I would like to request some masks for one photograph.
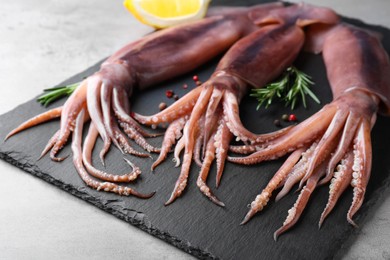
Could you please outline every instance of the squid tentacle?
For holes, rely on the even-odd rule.
[[[275,174],[274,176],[260,194],[256,196],[255,200],[250,204],[251,207],[241,223],[242,226],[247,223],[255,214],[263,209],[267,204],[272,194],[272,193],[287,176],[302,155],[304,149],[302,148],[293,152]]]
[[[308,179],[306,185],[302,189],[299,195],[297,200],[292,208],[288,211],[288,215],[282,227],[275,231],[274,236],[274,240],[276,241],[278,237],[289,229],[296,224],[307,204],[312,193],[315,189],[320,178],[325,172],[326,163],[322,163],[315,171],[313,175]]]
[[[202,87],[197,87],[177,101],[172,105],[160,112],[155,115],[151,116],[144,116],[137,113],[133,113],[133,117],[139,122],[145,125],[156,125],[160,123],[171,122],[189,113],[193,108],[202,91]]]
[[[119,144],[123,153],[124,153],[140,157],[149,157],[151,156],[147,153],[140,152],[133,148],[129,141],[119,128],[118,126],[115,126],[114,130],[115,136],[115,138]],[[126,132],[130,132],[132,131],[128,129],[132,129],[131,127],[124,123],[121,123],[121,124],[122,129],[125,129],[125,133],[126,133],[128,137],[130,135]]]
[[[251,142],[255,140],[256,139],[256,135],[255,135],[246,129],[243,125],[239,117],[239,105],[236,97],[231,91],[224,93],[224,102],[223,102],[225,118],[226,123],[233,135],[237,137],[237,141],[241,140],[245,142],[246,141],[250,140]]]
[[[75,126],[75,121],[79,114],[86,106],[85,98],[87,90],[87,82],[85,79],[66,102],[63,107],[61,115],[60,132],[58,136],[57,141],[54,145],[51,150],[50,156],[52,160],[57,161],[55,157],[57,153],[61,150],[66,143],[69,137]],[[59,162],[67,158],[66,158],[60,158]]]
[[[256,136],[255,144],[267,143],[277,138],[287,134],[293,127],[294,126],[288,126],[284,128],[279,130],[272,133],[263,134],[259,135]]]
[[[60,117],[63,109],[63,106],[59,106],[61,107],[54,108],[40,114],[24,122],[14,129],[5,137],[4,141],[8,140],[10,137],[20,132],[32,127],[46,122],[56,118]]]
[[[64,160],[68,157],[68,155],[64,157],[56,157],[57,153],[62,149],[67,142],[69,137],[71,133],[71,131],[67,129],[65,132],[61,133],[61,130],[58,136],[56,141],[52,147],[50,151],[50,156],[51,160],[58,162],[60,162]]]
[[[326,131],[319,142],[312,156],[307,170],[304,177],[302,178],[300,186],[309,178],[318,164],[322,163],[322,161],[326,159],[331,151],[333,151],[339,139],[340,134],[339,134],[343,127],[347,118],[348,114],[340,111],[337,111],[335,114]]]
[[[319,228],[321,227],[324,221],[333,209],[342,193],[343,193],[350,184],[352,177],[353,155],[352,151],[347,152],[344,157],[340,163],[337,167],[329,187],[329,198],[326,206],[320,218],[319,224]]]
[[[112,115],[111,106],[113,86],[107,82],[103,82],[100,89],[101,93],[101,107],[103,120],[103,124],[106,131],[107,135],[114,144],[122,153],[123,154],[124,153],[116,135],[115,133],[114,135],[114,121]]]
[[[158,158],[155,161],[152,165],[151,168],[152,171],[162,162],[165,160],[172,147],[176,141],[177,140],[182,136],[182,131],[187,120],[184,118],[179,118],[171,123],[168,127],[164,136],[161,151]]]
[[[232,134],[227,126],[226,122],[222,119],[221,118],[214,140],[215,140],[214,145],[216,148],[216,164],[217,168],[216,181],[216,187],[218,188],[220,184],[222,176],[224,169],[225,163],[228,153],[230,141],[232,140],[233,136],[233,134]]]
[[[184,129],[184,133],[183,137],[185,141],[185,150],[183,158],[183,162],[180,174],[173,191],[170,197],[165,205],[171,204],[175,199],[181,195],[186,186],[191,164],[196,137],[196,133],[197,127],[195,127],[205,110],[207,106],[207,102],[211,95],[213,90],[213,87],[205,85],[198,99],[189,119]]]
[[[88,86],[87,98],[88,102],[87,103],[88,111],[98,131],[100,136],[103,140],[104,144],[102,149],[99,155],[102,163],[104,166],[104,158],[106,154],[110,148],[111,144],[111,140],[108,136],[108,134],[104,125],[104,121],[102,113],[101,104],[100,106],[101,100],[101,89],[102,83],[98,76],[94,76],[89,79]]]
[[[204,130],[205,126],[203,122],[200,122],[200,124],[198,132],[198,136],[197,136],[194,148],[194,158],[193,158],[196,164],[200,167],[202,167],[202,158],[201,160],[202,155],[201,154],[205,155],[205,152],[202,151],[203,143],[205,138],[204,137]]]
[[[252,164],[259,163],[265,160],[272,160],[280,157],[286,154],[311,142],[316,139],[325,131],[324,129],[329,123],[331,121],[336,110],[336,106],[329,106],[324,108],[311,118],[308,119],[303,122],[295,127],[285,135],[272,141],[267,148],[263,149],[252,154],[246,157],[228,157],[228,160],[235,163],[244,164]],[[303,129],[311,129],[312,133],[308,140],[307,135],[301,134],[304,132]]]
[[[113,90],[113,108],[115,115],[118,119],[120,124],[121,123],[125,123],[131,126],[132,127],[144,137],[156,137],[162,135],[159,133],[150,133],[146,131],[130,116],[129,117],[130,111],[127,92],[123,90],[119,90],[115,87]]]
[[[175,167],[181,166],[180,165],[181,161],[180,158],[180,154],[184,148],[185,146],[185,142],[184,138],[181,138],[177,143],[177,144],[174,151],[174,157],[173,161],[175,162]]]
[[[246,145],[230,145],[229,147],[229,151],[234,152],[232,153],[247,155],[253,153],[257,151],[258,146],[254,145],[248,145],[244,144]]]
[[[160,152],[160,149],[149,144],[142,135],[138,132],[132,127],[126,123],[121,123],[121,126],[124,131],[130,139],[134,140],[138,145],[147,151],[156,153]]]
[[[205,153],[205,150],[211,134],[212,132],[212,128],[214,124],[213,122],[218,117],[215,115],[217,110],[219,107],[220,102],[223,97],[223,94],[225,90],[220,88],[218,85],[214,87],[214,90],[209,102],[207,110],[206,109],[205,121],[204,125],[205,125],[203,133],[204,139],[203,146],[204,148],[203,153]]]
[[[264,149],[264,148],[273,144],[273,140],[287,134],[293,127],[294,126],[289,126],[279,130],[271,133],[265,134],[257,135],[256,140],[253,144],[235,145],[231,145],[229,146],[229,150],[234,153],[241,154],[250,154],[256,151],[258,151]]]
[[[55,134],[50,138],[47,144],[41,153],[38,159],[39,160],[49,152],[55,144],[56,143],[60,133],[60,130],[57,130]]]
[[[109,182],[100,182],[95,180],[90,177],[88,173],[85,169],[83,165],[82,158],[81,143],[83,126],[84,124],[84,111],[81,111],[76,121],[75,125],[75,129],[73,133],[72,152],[73,150],[73,161],[77,171],[84,182],[89,186],[97,190],[103,190],[107,192],[112,192],[121,195],[126,195],[124,196],[132,195],[143,199],[147,199],[153,196],[156,193],[154,192],[147,194],[142,194],[129,187],[125,187]]]
[[[135,180],[141,173],[140,169],[130,162],[126,161],[131,167],[132,171],[129,173],[122,175],[111,174],[97,169],[92,165],[92,151],[95,143],[98,136],[98,132],[96,128],[93,123],[91,123],[89,129],[83,148],[82,154],[83,158],[83,163],[87,171],[93,176],[101,180],[113,182],[129,182]]]
[[[319,185],[321,185],[328,182],[332,177],[336,166],[340,161],[342,158],[346,153],[350,146],[355,134],[355,132],[358,126],[361,118],[355,115],[351,112],[348,116],[342,135],[340,139],[339,145],[337,149],[331,159],[329,163],[326,176],[319,182]]]
[[[302,153],[302,157],[301,158],[298,162],[293,168],[284,181],[279,184],[284,186],[283,187],[281,191],[276,195],[275,201],[279,201],[282,198],[291,190],[293,186],[301,180],[304,176],[306,172],[309,165],[310,159],[312,156],[316,148],[318,143],[314,142],[306,151]]]
[[[214,145],[214,134],[210,138],[207,144],[205,155],[197,181],[197,187],[198,185],[200,191],[213,202],[217,205],[223,207],[226,205],[216,197],[213,193],[210,188],[206,183],[209,172],[210,164],[214,161],[216,148]]]
[[[359,127],[355,141],[354,150],[354,163],[352,167],[353,172],[352,177],[351,185],[353,186],[353,199],[352,204],[347,214],[347,218],[348,222],[355,226],[356,226],[355,222],[352,219],[361,206],[363,202],[367,184],[370,176],[372,159],[371,142],[370,132],[371,130],[371,124],[368,120],[364,120]]]

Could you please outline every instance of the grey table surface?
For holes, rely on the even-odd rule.
[[[0,7],[0,115],[37,95],[45,88],[52,86],[94,64],[104,57],[108,56],[126,43],[136,39],[153,30],[149,27],[139,24],[122,6],[122,1],[88,0],[34,0],[2,0]],[[193,257],[84,202],[63,191],[0,160],[0,259],[89,259],[193,259]],[[342,257],[346,259],[390,259],[390,193],[388,190],[369,217],[364,226],[356,230],[357,236],[350,241],[351,247]],[[369,23],[390,27],[390,0],[342,0],[308,0],[309,3],[332,7],[341,14],[351,17],[359,18]]]

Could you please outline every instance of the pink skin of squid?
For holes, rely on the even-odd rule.
[[[301,26],[315,23],[335,24],[340,20],[333,12],[325,8],[318,8],[307,5],[300,5],[271,10],[272,16],[252,17],[253,21],[259,25],[266,25],[255,32],[242,39],[232,46],[219,63],[214,73],[209,80],[189,93],[170,107],[154,115],[149,116],[135,115],[136,119],[143,124],[152,125],[169,122],[173,122],[171,127],[167,130],[162,148],[163,152],[152,167],[153,169],[164,160],[177,138],[181,138],[175,149],[175,159],[179,161],[178,155],[184,149],[183,163],[181,168],[181,172],[174,189],[166,205],[171,203],[182,194],[186,186],[192,159],[199,161],[199,154],[203,153],[203,162],[197,184],[203,194],[220,206],[224,205],[212,193],[206,182],[211,163],[215,158],[217,162],[217,172],[216,187],[220,184],[223,169],[229,145],[233,135],[244,141],[248,140],[254,135],[244,128],[239,117],[239,103],[250,87],[261,87],[282,73],[296,58],[303,45],[305,37]],[[273,19],[276,14],[283,14],[281,19]],[[286,131],[281,131],[271,137],[275,138]],[[315,13],[316,19],[311,18],[310,13]],[[295,25],[298,20],[302,23],[299,27]],[[319,17],[324,21],[319,20],[318,13],[323,15]],[[209,143],[214,141],[214,147]]]
[[[62,107],[52,109],[25,122],[11,132],[6,139],[19,132],[36,125],[57,117],[61,118],[60,128],[50,140],[41,156],[50,151],[50,157],[55,161],[61,161],[65,159],[56,157],[77,125],[79,131],[81,123],[88,120],[78,119],[83,110],[86,118],[91,118],[91,129],[86,141],[88,145],[84,147],[84,151],[80,154],[78,148],[73,150],[80,158],[74,158],[74,164],[79,174],[84,176],[86,171],[101,179],[112,184],[108,190],[125,195],[113,182],[118,181],[132,180],[134,175],[129,174],[124,178],[117,178],[111,174],[107,174],[94,168],[90,159],[90,154],[96,139],[96,131],[103,140],[104,146],[100,153],[101,160],[104,165],[104,157],[113,142],[122,152],[140,156],[148,156],[147,154],[139,152],[130,146],[129,138],[135,141],[148,152],[157,152],[161,150],[148,144],[144,137],[154,136],[144,131],[130,115],[130,99],[133,89],[137,87],[142,90],[161,82],[190,71],[225,51],[239,39],[257,28],[249,18],[249,13],[266,14],[269,10],[282,7],[282,3],[275,3],[243,8],[230,8],[220,14],[213,10],[214,15],[199,21],[167,29],[148,35],[137,41],[127,45],[115,53],[102,64],[100,70],[83,81],[73,93]],[[73,140],[79,140],[81,131],[73,134]],[[91,186],[96,188],[96,184]]]
[[[300,182],[301,193],[283,225],[274,235],[275,239],[290,228],[297,222],[307,203],[312,192],[317,185],[331,183],[329,187],[329,199],[319,223],[320,226],[336,204],[337,200],[348,186],[353,186],[353,200],[347,215],[348,222],[356,226],[352,218],[362,205],[371,170],[372,157],[370,132],[375,123],[377,111],[390,116],[390,64],[388,55],[375,35],[358,28],[345,24],[341,24],[336,26],[314,27],[308,33],[308,44],[311,49],[317,52],[321,51],[326,65],[327,74],[333,94],[333,101],[325,106],[316,114],[297,125],[284,134],[266,143],[262,148],[246,157],[229,157],[230,161],[243,164],[252,164],[267,160],[275,159],[295,150],[265,188],[251,204],[251,208],[244,219],[243,224],[248,222],[254,215],[265,207],[274,190],[284,186],[277,199],[284,197],[294,184]]]

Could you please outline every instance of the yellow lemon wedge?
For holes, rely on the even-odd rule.
[[[210,0],[125,0],[123,4],[137,19],[143,23],[160,29],[173,26],[184,23],[201,19],[205,16]]]

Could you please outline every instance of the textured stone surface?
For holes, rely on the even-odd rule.
[[[245,173],[241,174],[230,167],[223,180],[223,186],[216,192],[228,206],[226,210],[221,210],[210,203],[196,190],[194,182],[196,171],[193,172],[190,186],[182,198],[166,209],[161,204],[167,199],[179,170],[170,170],[172,165],[169,161],[152,176],[147,170],[148,166],[143,167],[145,178],[135,184],[137,188],[147,191],[154,189],[158,191],[156,197],[148,201],[141,201],[130,198],[114,198],[86,189],[78,178],[69,161],[62,165],[52,163],[45,159],[36,164],[35,160],[47,137],[58,125],[54,122],[25,133],[1,146],[3,156],[9,160],[18,161],[18,165],[68,191],[125,220],[152,232],[178,245],[192,250],[192,254],[206,256],[205,251],[224,258],[237,258],[239,254],[254,258],[272,252],[271,256],[288,257],[329,256],[336,252],[343,240],[352,232],[345,220],[345,215],[350,199],[351,194],[344,196],[343,201],[321,231],[317,231],[316,225],[322,206],[312,203],[304,218],[294,230],[281,238],[277,244],[272,241],[272,234],[285,218],[287,209],[291,206],[296,196],[292,195],[279,203],[275,204],[244,227],[238,227],[239,222],[246,211],[246,206],[251,200],[277,167],[277,163],[266,164],[260,167],[245,168]],[[91,243],[96,243],[97,239],[81,237],[72,237],[69,232],[60,229],[60,223],[56,226],[48,226],[43,223],[37,231],[37,240],[46,235],[48,229],[58,228],[58,236],[69,235],[58,240],[57,247],[44,249],[39,252],[31,245],[20,245],[8,240],[24,234],[13,234],[10,228],[1,227],[8,233],[1,232],[2,245],[9,245],[2,249],[2,254],[15,250],[14,256],[29,257],[29,249],[41,258],[49,257],[48,253],[54,255],[65,251],[71,258],[79,255],[94,256],[95,251],[88,251]],[[383,173],[372,178],[365,206],[356,220],[365,228],[363,216],[370,212],[378,194],[373,194],[374,191],[384,194],[389,191],[378,189],[387,185],[383,182],[388,175],[388,168],[383,163],[389,155],[387,150],[388,144],[384,135],[389,129],[389,121],[381,118],[374,130],[374,142],[376,157],[374,172]],[[36,104],[31,102],[0,118],[2,132],[0,138],[11,128],[24,118],[30,117],[43,109]],[[108,224],[112,221],[114,227],[99,226],[99,222],[94,221],[94,214],[102,214],[92,209],[87,214],[70,212],[69,217],[81,216],[92,219],[92,224],[85,231],[86,236],[115,236],[116,229],[122,228],[113,219],[109,219]],[[130,255],[145,259],[160,256],[170,258],[187,258],[188,256],[161,249],[162,254],[152,254],[153,248],[144,250],[139,246],[128,243],[128,247],[110,254],[123,256]],[[316,77],[317,83],[324,79],[322,64],[315,58],[302,58],[300,64]],[[272,119],[279,113],[284,112],[275,109],[258,123],[264,126],[263,131],[272,129]],[[163,87],[161,91],[152,91],[142,94],[157,105],[163,96]],[[25,183],[9,182],[10,191],[21,193],[30,187]],[[32,207],[25,210],[24,222],[29,223],[29,219],[38,216],[34,211],[34,205],[42,202],[31,200]],[[120,154],[112,150],[108,159],[119,167],[123,166]],[[313,198],[322,205],[326,202],[326,189],[321,189]],[[73,241],[79,239],[83,249],[66,252],[66,245],[72,245]],[[310,111],[297,111],[298,116],[303,119],[319,107],[312,105]],[[317,246],[325,240],[320,249],[306,245],[304,241],[317,240]],[[180,231],[175,231],[178,223],[186,224],[184,220],[192,220]],[[34,56],[20,60],[33,67]],[[242,110],[252,112],[254,104],[249,101]],[[105,248],[109,255],[114,245],[101,244],[101,248]],[[146,104],[136,104],[136,108],[146,113],[149,107],[142,107]],[[36,7],[26,5],[25,12],[33,12]],[[155,242],[145,242],[144,246],[159,247]],[[45,210],[49,212],[59,206],[54,203]],[[228,234],[234,234],[238,241],[226,239]],[[13,209],[9,207],[5,216],[12,216]],[[190,75],[181,79],[189,84],[191,80]],[[45,85],[48,87],[61,80],[65,76]],[[253,121],[248,121],[248,127],[256,129]],[[52,4],[58,8],[60,13],[64,12],[54,0]],[[81,70],[87,66],[78,64],[79,68],[71,73]],[[193,242],[193,237],[204,240],[203,242]],[[139,255],[133,255],[133,248],[139,252],[144,252]],[[55,60],[61,60],[56,56],[65,54],[53,53]],[[27,149],[20,144],[31,142]],[[73,64],[62,64],[64,70]],[[25,78],[26,83],[35,82],[30,78]],[[252,239],[255,245],[243,243]],[[131,240],[118,232],[118,237]],[[324,90],[324,94],[329,100],[329,93]],[[46,71],[41,74],[53,74],[54,72]],[[175,212],[180,209],[184,209],[185,213]],[[68,195],[63,201],[72,200]],[[49,221],[42,216],[42,223]],[[172,240],[172,235],[181,238]],[[124,206],[134,210],[123,210]],[[144,215],[149,217],[149,221],[145,221]],[[362,254],[356,253],[351,257],[356,257]],[[65,195],[54,190],[55,194]],[[311,71],[315,67],[319,72]],[[143,203],[152,203],[152,207]],[[379,224],[385,220],[379,218]],[[46,19],[37,15],[35,18]],[[210,176],[211,185],[214,177]],[[182,83],[172,84],[176,87]],[[28,94],[25,99],[34,95]],[[32,182],[37,179],[26,179]],[[73,248],[81,248],[76,244]],[[386,259],[386,251],[382,256]],[[3,123],[18,119],[7,124]],[[87,47],[85,53],[91,50]],[[7,202],[1,205],[11,205]],[[215,231],[210,225],[215,225]],[[307,255],[302,251],[307,249]],[[139,239],[143,241],[148,241],[144,238]],[[66,45],[66,36],[63,40]],[[107,40],[108,45],[111,36]],[[303,239],[303,243],[297,243]]]

